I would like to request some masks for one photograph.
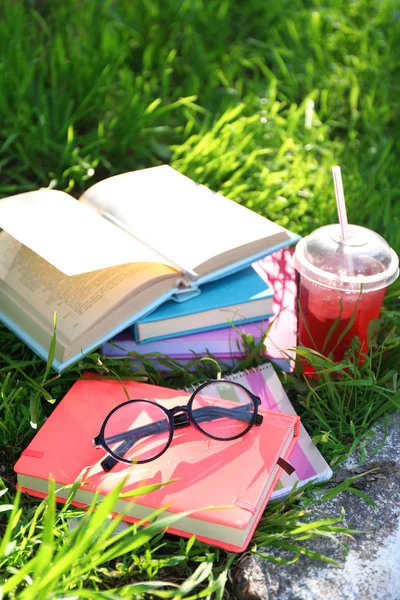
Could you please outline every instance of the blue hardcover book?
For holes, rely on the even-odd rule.
[[[254,267],[250,266],[238,272],[215,281],[204,284],[201,289],[201,294],[183,303],[170,300],[160,306],[150,314],[137,320],[133,327],[135,338],[138,343],[147,342],[203,331],[225,327],[231,323],[238,325],[262,319],[268,319],[273,313],[273,291],[271,287],[258,273]]]
[[[205,283],[237,271],[279,248],[294,244],[300,238],[284,228],[193,181],[166,165],[112,176],[92,186],[77,200],[60,191],[44,189],[17,195],[0,200],[0,320],[40,356],[47,361],[54,330],[54,316],[57,312],[57,341],[52,351],[52,366],[60,372],[173,296],[181,301],[197,295]]]

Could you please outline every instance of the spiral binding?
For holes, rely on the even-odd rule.
[[[251,375],[252,373],[263,372],[267,371],[271,369],[272,369],[272,365],[269,363],[264,363],[264,364],[257,367],[251,367],[253,368],[243,370],[243,371],[226,376],[226,379],[229,380],[235,381],[239,380],[245,376],[246,375]]]
[[[189,393],[193,393],[198,386],[197,386],[192,385],[187,387],[181,388],[179,388],[179,390],[184,391]]]
[[[244,376],[249,375],[253,373],[269,371],[269,370],[274,369],[270,363],[265,363],[257,367],[254,367],[240,371],[240,372],[225,376],[224,379],[230,381],[240,381]],[[193,385],[179,389],[186,392],[193,393],[197,389],[198,385]]]

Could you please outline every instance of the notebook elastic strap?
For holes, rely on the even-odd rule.
[[[291,475],[295,470],[293,466],[281,457],[279,457],[277,461],[277,464],[289,475]]]

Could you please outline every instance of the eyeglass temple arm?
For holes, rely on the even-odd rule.
[[[137,429],[124,432],[108,437],[105,441],[109,444],[124,440],[122,444],[116,449],[115,453],[122,457],[132,446],[139,439],[155,433],[167,432],[169,428],[169,423],[157,422],[142,427]],[[192,413],[196,421],[201,422],[221,417],[222,416],[232,417],[232,413],[235,412],[235,418],[242,421],[249,422],[249,412],[243,407],[227,408],[215,406],[210,406],[197,409]],[[190,422],[185,412],[174,416],[174,427],[179,428],[188,426]],[[109,456],[100,463],[104,471],[108,471],[118,462],[114,457]],[[261,425],[263,419],[262,415],[256,415],[255,425]]]
[[[240,421],[249,422],[249,412],[245,407],[241,406],[233,408],[228,408],[216,406],[209,406],[197,409],[192,412],[197,422],[201,422],[218,418],[223,416],[228,417],[232,417],[233,412],[235,419]],[[186,422],[180,425],[179,418],[186,415],[179,414],[174,417],[174,424],[175,428],[186,426]],[[261,425],[263,419],[262,415],[257,415],[254,424],[257,425]]]

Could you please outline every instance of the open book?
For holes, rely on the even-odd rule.
[[[299,238],[282,227],[193,181],[166,165],[115,176],[93,185],[77,201],[66,193],[45,189],[16,195],[0,201],[0,263],[0,320],[42,357],[46,359],[54,327],[54,312],[57,312],[57,343],[53,365],[56,369],[61,370],[155,308],[171,296],[240,269],[281,247],[295,243]]]

